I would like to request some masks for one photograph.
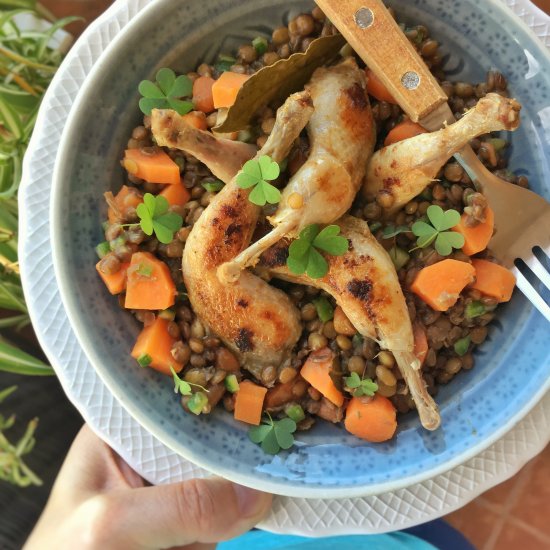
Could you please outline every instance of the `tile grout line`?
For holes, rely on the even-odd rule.
[[[512,516],[508,516],[507,520],[517,527],[519,527],[528,532],[537,538],[539,538],[544,542],[549,543],[550,548],[550,535],[547,534],[539,529],[524,521],[525,520],[518,519]]]
[[[531,462],[518,473],[516,482],[510,492],[510,497],[508,501],[501,511],[501,516],[492,531],[487,542],[485,544],[483,550],[494,550],[497,541],[502,531],[512,509],[516,503],[521,492],[528,482],[529,474],[533,466],[533,462]]]

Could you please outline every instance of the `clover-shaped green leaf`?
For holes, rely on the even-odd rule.
[[[451,254],[453,249],[459,249],[463,247],[465,241],[463,235],[454,231],[447,231],[459,223],[460,219],[460,213],[452,209],[445,211],[438,205],[431,205],[427,211],[427,217],[430,223],[421,220],[414,223],[412,227],[412,232],[417,238],[417,247],[424,248],[433,244],[437,252],[442,256],[447,256]]]
[[[339,256],[344,254],[348,251],[349,243],[347,239],[339,235],[340,231],[340,227],[336,225],[329,225],[319,232],[319,234],[313,239],[313,246],[335,256]]]
[[[378,389],[378,385],[370,378],[366,378],[362,379],[356,372],[352,372],[350,376],[345,378],[345,383],[348,388],[353,390],[352,394],[356,397],[365,396],[373,396]]]
[[[339,235],[341,229],[336,225],[330,225],[321,230],[319,224],[312,224],[301,231],[298,239],[294,240],[289,247],[289,255],[287,259],[287,265],[292,273],[299,275],[305,273],[310,277],[315,279],[324,277],[328,272],[328,263],[318,250],[319,249],[329,254],[336,256],[340,256],[346,253],[349,247],[349,242],[343,237]]]
[[[254,188],[249,195],[249,201],[259,206],[263,206],[267,203],[271,204],[275,204],[279,202],[281,197],[280,191],[274,186],[267,182],[277,179],[280,173],[280,166],[268,156],[264,155],[257,160],[251,159],[245,163],[237,177],[236,183],[240,187],[244,189]]]
[[[143,198],[143,202],[138,205],[136,209],[136,213],[140,219],[140,226],[144,233],[149,236],[154,232],[157,238],[161,243],[166,244],[170,243],[173,239],[173,234],[183,226],[183,218],[177,214],[172,212],[168,212],[169,204],[166,198],[160,195],[155,196],[147,192]]]
[[[452,209],[445,211],[438,205],[430,205],[427,210],[427,215],[434,228],[438,231],[445,231],[457,225],[460,221],[460,215],[458,211]]]
[[[182,98],[189,98],[192,94],[193,82],[185,75],[181,75],[176,78],[175,72],[168,68],[161,68],[156,75],[156,83],[146,80],[140,82],[138,89],[142,97],[139,102],[140,108],[144,114],[150,115],[153,108],[170,108],[183,115],[194,109],[192,101],[183,101]]]
[[[259,426],[250,427],[248,434],[250,440],[257,444],[261,444],[262,450],[268,454],[276,455],[281,449],[288,450],[294,443],[294,438],[293,434],[296,430],[296,422],[288,417],[281,420],[274,421],[268,413],[268,418],[263,420],[263,423]]]

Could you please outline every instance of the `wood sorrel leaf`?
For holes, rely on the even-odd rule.
[[[174,71],[168,68],[161,68],[156,75],[156,80],[160,88],[167,97],[175,82],[176,78]]]

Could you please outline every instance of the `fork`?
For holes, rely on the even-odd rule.
[[[430,131],[435,131],[456,120],[447,102],[448,98],[419,55],[399,27],[381,0],[316,0],[316,2],[368,66],[384,84],[412,121],[417,122]],[[517,266],[521,259],[535,276],[550,290],[550,274],[533,251],[539,246],[546,255],[550,257],[550,203],[531,191],[507,182],[491,173],[478,158],[469,144],[455,156],[471,178],[477,190],[485,195],[494,213],[496,230],[489,244],[490,251],[516,276],[517,286],[550,323],[550,306]]]

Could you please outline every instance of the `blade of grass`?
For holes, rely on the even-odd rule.
[[[39,43],[37,54],[37,58],[41,60],[47,47],[53,36],[56,32],[71,23],[85,20],[81,17],[76,17],[66,17],[59,20],[52,24],[50,28],[43,33],[43,37]]]
[[[44,71],[50,73],[55,73],[58,68],[33,61],[3,46],[0,46],[0,54],[4,55],[11,60],[26,66]]]
[[[5,276],[4,280],[0,280],[0,308],[11,310],[19,311],[23,313],[27,313],[27,308],[24,299],[21,287],[12,282],[7,281]]]
[[[3,371],[19,374],[39,376],[50,376],[55,374],[53,369],[38,359],[24,352],[4,341],[0,341],[0,370]]]
[[[24,314],[19,315],[0,319],[0,329],[10,328],[14,327],[19,330],[30,323],[29,315]]]
[[[17,390],[17,386],[14,385],[5,389],[0,391],[0,403],[1,403],[8,397]]]
[[[23,127],[20,118],[10,105],[3,101],[0,104],[0,122],[3,121],[5,127],[13,134],[16,139],[20,139],[23,134]],[[1,46],[0,48],[0,54],[1,52]]]
[[[37,4],[37,0],[0,0],[0,8],[5,9],[18,9],[18,8],[22,9],[35,11]]]
[[[12,9],[0,15],[0,33],[5,25],[12,22],[12,20],[16,15],[21,14],[34,14],[35,12],[31,9],[21,9]],[[17,25],[13,24],[12,23],[11,28],[15,31],[13,32],[18,32]],[[0,8],[3,9],[2,5],[2,1],[0,0]]]
[[[11,77],[23,90],[29,93],[34,96],[38,96],[38,92],[29,84],[27,82],[24,78],[19,75],[0,66],[0,74]]]

